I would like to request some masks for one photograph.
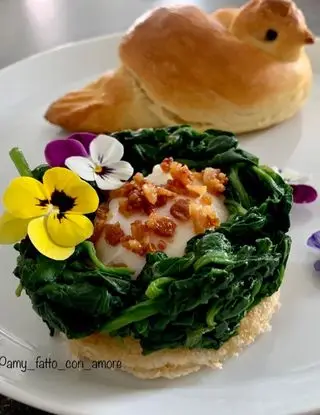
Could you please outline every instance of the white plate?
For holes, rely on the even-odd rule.
[[[205,370],[178,380],[140,381],[127,374],[110,371],[87,371],[47,369],[25,370],[0,367],[0,392],[28,404],[59,414],[94,415],[110,413],[119,414],[159,415],[163,413],[193,415],[197,410],[201,415],[214,414],[225,415],[234,413],[243,414],[279,414],[298,413],[320,407],[320,329],[320,275],[314,275],[312,264],[316,256],[306,248],[306,240],[310,233],[320,228],[320,200],[310,205],[293,207],[292,226],[293,247],[282,291],[282,308],[273,320],[273,331],[263,336],[237,359],[228,362],[223,371]],[[47,124],[42,117],[47,105],[59,95],[83,84],[118,64],[117,49],[120,35],[75,44],[33,57],[0,71],[0,157],[1,169],[0,188],[1,194],[8,182],[16,173],[7,153],[16,144],[21,147],[30,163],[34,166],[42,161],[44,144],[61,132]],[[274,165],[291,168],[313,175],[314,184],[320,188],[320,119],[319,115],[320,93],[320,42],[309,49],[316,78],[311,97],[302,112],[290,121],[277,127],[241,140],[244,147],[260,156],[262,161]],[[17,299],[14,293],[17,282],[12,273],[15,262],[15,254],[12,248],[0,247],[1,278],[0,299],[0,359],[28,361],[28,369],[34,369],[36,356],[41,361],[50,355],[62,368],[66,359],[64,349],[58,341],[49,338],[47,329],[33,311],[27,296]]]

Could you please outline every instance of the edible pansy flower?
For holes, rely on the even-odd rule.
[[[112,137],[104,135],[99,135],[90,142],[89,149],[89,157],[77,156],[68,157],[65,161],[65,165],[71,170],[75,172],[83,179],[87,181],[95,181],[98,187],[103,190],[111,190],[116,189],[122,186],[124,182],[128,180],[133,174],[133,167],[127,161],[121,161],[124,153],[124,149],[121,143],[116,139]]]
[[[43,183],[31,177],[20,177],[13,179],[4,193],[3,202],[6,211],[0,219],[0,242],[4,244],[18,242],[28,234],[32,243],[40,253],[54,260],[65,260],[74,253],[75,246],[89,238],[93,233],[93,223],[84,215],[97,211],[99,200],[97,193],[89,184],[82,180],[73,172],[66,168],[56,167],[46,171],[43,177]]]
[[[314,248],[320,250],[320,231],[317,231],[310,236],[307,241],[307,245],[312,248]],[[314,267],[316,271],[320,271],[320,260],[319,260],[314,263]]]
[[[317,192],[315,188],[307,184],[306,183],[310,180],[310,176],[300,174],[299,172],[287,168],[285,169],[280,169],[276,167],[273,167],[273,170],[281,176],[285,182],[291,186],[293,190],[293,200],[295,204],[311,203],[315,201],[318,196]]]
[[[91,142],[96,136],[96,134],[83,132],[72,134],[65,138],[53,140],[46,145],[44,153],[46,161],[51,167],[65,167],[65,163],[66,159],[72,156],[76,156],[89,157],[89,146]]]

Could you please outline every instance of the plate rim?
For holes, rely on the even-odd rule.
[[[62,404],[55,400],[46,400],[39,395],[36,395],[22,389],[12,384],[0,375],[0,393],[6,397],[17,401],[28,406],[54,414],[71,415],[88,415],[86,411],[79,413],[79,411],[75,412],[70,408],[64,409]],[[48,55],[55,54],[67,49],[71,49],[92,43],[106,42],[116,40],[120,40],[125,33],[124,31],[101,35],[65,43],[51,48],[25,57],[0,69],[0,83],[1,81],[1,75],[9,72]],[[319,402],[316,408],[305,409],[305,413],[316,411],[320,408],[320,397]],[[320,43],[320,36],[316,36],[316,40],[315,44],[319,49]]]
[[[0,68],[0,77],[4,73],[14,69],[19,66],[42,57],[42,56],[49,55],[53,53],[56,53],[62,50],[69,49],[90,43],[96,43],[101,41],[105,41],[119,39],[126,33],[123,30],[118,32],[114,32],[110,34],[106,34],[87,38],[76,41],[66,42],[48,49],[26,56],[10,64]],[[320,42],[320,36],[316,38],[316,43]]]

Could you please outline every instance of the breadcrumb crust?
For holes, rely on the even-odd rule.
[[[190,374],[198,371],[202,368],[207,367],[214,369],[222,369],[224,362],[232,357],[238,356],[241,351],[247,346],[253,343],[258,336],[266,332],[271,330],[270,321],[274,313],[278,311],[280,307],[280,291],[267,298],[251,310],[241,322],[238,335],[231,338],[219,350],[197,349],[167,349],[158,351],[143,357],[141,347],[138,341],[130,337],[124,338],[117,338],[106,335],[96,334],[82,339],[68,340],[71,352],[73,356],[79,359],[100,360],[117,360],[121,361],[122,370],[142,379],[155,379],[161,377],[171,379]]]

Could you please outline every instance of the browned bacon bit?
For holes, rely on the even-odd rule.
[[[161,240],[160,240],[158,244],[158,248],[160,251],[164,251],[167,247],[167,245],[165,241]]]
[[[91,243],[95,243],[99,240],[104,228],[105,223],[106,219],[109,209],[108,203],[102,203],[98,208],[96,212],[96,215],[94,221],[94,230],[93,234],[90,239]]]
[[[99,220],[95,222],[94,226],[94,230],[93,234],[90,239],[90,240],[94,245],[99,240],[103,232],[105,224],[105,222],[101,220]]]
[[[212,197],[207,193],[205,193],[200,199],[200,203],[202,203],[204,205],[211,205],[212,203]]]
[[[168,180],[166,185],[165,185],[167,190],[169,190],[174,193],[179,195],[183,195],[187,196],[189,192],[188,191],[187,189],[182,183],[175,179],[171,179],[169,180]]]
[[[161,207],[165,205],[169,201],[167,200],[176,196],[176,194],[175,193],[169,190],[162,187],[157,187],[157,201],[155,206],[157,207]]]
[[[166,158],[161,162],[160,166],[163,172],[165,173],[169,173],[170,171],[170,167],[173,162],[173,158]]]
[[[135,220],[131,225],[131,233],[132,237],[141,243],[144,244],[149,241],[148,228],[146,224],[138,220]]]
[[[129,193],[128,198],[128,206],[129,210],[136,210],[140,211],[143,210],[143,196],[140,190],[136,188]]]
[[[141,243],[131,237],[124,237],[121,241],[122,246],[127,249],[134,253],[135,253],[141,256],[145,255],[145,249]]]
[[[228,180],[227,176],[218,169],[215,169],[210,167],[203,170],[203,181],[205,185],[206,185],[209,192],[215,194],[219,193],[223,193],[225,190],[225,185],[228,181]]]
[[[128,200],[124,199],[126,200],[121,200],[119,203],[119,211],[122,215],[126,217],[130,217],[130,216],[132,212],[130,211],[129,210],[128,204]]]
[[[175,203],[171,206],[170,211],[171,215],[175,218],[182,221],[186,221],[189,220],[190,216],[190,200],[188,199],[183,199],[181,198],[174,202]]]
[[[192,175],[194,180],[199,181],[201,182],[203,177],[203,173],[201,172],[192,172]]]
[[[205,194],[207,190],[207,188],[206,186],[196,185],[187,185],[186,187],[189,193],[189,196],[194,197],[196,198]]]
[[[183,186],[187,186],[187,185],[192,183],[193,179],[192,174],[191,172],[187,166],[177,162],[172,162],[170,168],[170,173],[173,179],[177,181],[183,185]]]
[[[104,237],[105,239],[110,245],[115,246],[119,244],[121,240],[124,236],[125,235],[121,227],[119,222],[118,222],[114,224],[105,224],[104,229]]]
[[[127,197],[128,195],[135,187],[134,183],[130,182],[127,183],[125,183],[121,188],[110,191],[110,195],[109,196],[110,200],[121,197]]]
[[[190,208],[190,212],[194,227],[194,230],[196,234],[202,233],[211,228],[218,226],[220,222],[214,211],[213,211],[211,206],[205,206],[195,203],[191,203]]]
[[[144,196],[150,204],[155,205],[158,197],[157,190],[154,184],[150,183],[146,183],[142,185],[142,189]]]
[[[163,187],[157,187],[158,196],[165,196],[169,198],[171,198],[175,196],[176,194],[173,192]]]
[[[134,182],[139,185],[141,185],[145,183],[145,179],[142,173],[136,173],[133,177]]]
[[[177,226],[175,222],[171,219],[170,218],[165,216],[161,216],[155,213],[152,213],[149,217],[146,223],[147,223],[148,228],[158,235],[166,237],[170,237],[174,235]]]

